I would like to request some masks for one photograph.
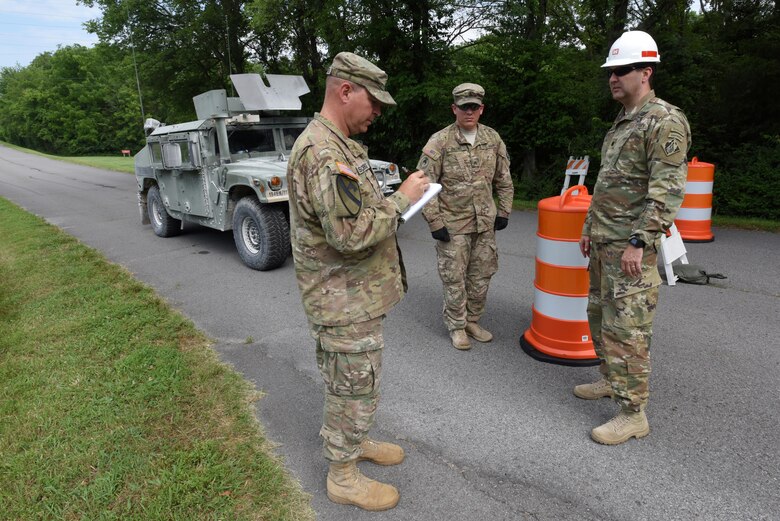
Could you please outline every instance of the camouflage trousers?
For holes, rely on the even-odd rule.
[[[436,241],[436,247],[438,263],[438,271],[444,287],[444,295],[443,316],[445,325],[449,331],[465,328],[467,321],[478,322],[484,312],[491,277],[498,271],[498,259],[494,230],[485,232],[456,235],[451,235],[450,242]]]
[[[652,333],[652,326],[658,299],[658,287],[661,281],[657,268],[657,253],[651,244],[646,247],[642,262],[642,273],[640,277],[631,278],[622,272],[620,264],[622,255],[627,245],[626,240],[607,243],[592,243],[589,268],[590,282],[587,312],[592,339],[596,353],[600,359],[600,371],[612,386],[614,398],[624,411],[639,411],[646,405],[649,395],[649,377],[651,368],[649,351]]]
[[[326,326],[310,324],[310,331],[316,342],[317,364],[325,384],[325,400],[322,426],[320,433],[324,441],[323,452],[325,459],[334,462],[344,462],[356,459],[359,455],[359,445],[373,425],[378,401],[381,377],[383,340],[382,317],[368,321],[342,326]]]

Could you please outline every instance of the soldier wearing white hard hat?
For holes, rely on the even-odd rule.
[[[601,165],[580,241],[581,253],[589,259],[590,286],[587,312],[593,343],[600,360],[601,378],[597,382],[575,386],[574,395],[588,401],[610,396],[621,408],[613,419],[591,431],[592,438],[599,443],[612,445],[649,435],[649,425],[645,410],[649,396],[650,355],[649,350],[653,322],[661,279],[656,265],[660,238],[672,224],[683,199],[687,175],[687,155],[691,142],[690,128],[684,113],[678,108],[656,97],[651,85],[660,54],[653,38],[643,31],[628,31],[614,42],[603,66],[607,71],[611,96],[623,106],[604,140],[601,155]]]

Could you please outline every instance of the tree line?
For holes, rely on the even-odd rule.
[[[521,0],[448,2],[436,0],[78,0],[82,4],[98,7],[103,15],[87,24],[101,42],[92,48],[73,45],[37,56],[29,66],[0,69],[0,139],[46,152],[65,155],[114,154],[125,147],[137,151],[143,144],[141,98],[144,116],[175,124],[194,119],[193,95],[220,87],[231,91],[229,73],[261,72],[302,74],[312,92],[303,98],[306,116],[320,108],[327,66],[336,53],[349,49],[372,60],[389,73],[388,87],[399,106],[386,110],[362,139],[372,155],[413,168],[429,135],[454,120],[450,109],[452,87],[466,81],[479,83],[486,89],[484,123],[497,129],[508,146],[518,197],[529,200],[557,194],[568,156],[591,156],[590,185],[595,180],[602,139],[620,107],[610,96],[602,65],[612,42],[625,30],[640,29],[653,35],[662,54],[655,81],[656,94],[683,109],[690,120],[694,141],[689,157],[716,164],[714,210],[721,214],[780,219],[780,106],[773,88],[780,78],[780,4],[769,0],[676,0]]]

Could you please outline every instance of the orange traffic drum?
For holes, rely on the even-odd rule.
[[[688,171],[684,199],[675,220],[676,226],[683,240],[689,242],[711,242],[715,239],[711,229],[711,220],[713,193],[714,175],[715,166],[711,163],[699,162],[696,156],[688,164]]]
[[[587,317],[589,278],[587,269],[588,259],[582,256],[578,244],[591,198],[584,184],[571,187],[562,195],[541,200],[538,204],[538,225],[534,298],[531,327],[521,336],[520,343],[526,353],[538,360],[565,365],[595,365],[599,363],[592,344]]]

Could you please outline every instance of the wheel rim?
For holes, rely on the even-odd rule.
[[[259,229],[254,219],[248,217],[243,219],[241,226],[241,234],[246,248],[253,254],[257,254],[259,253],[262,242],[260,235]]]
[[[164,211],[159,203],[157,199],[152,201],[152,217],[156,226],[159,227],[163,224],[163,218],[161,212]]]

